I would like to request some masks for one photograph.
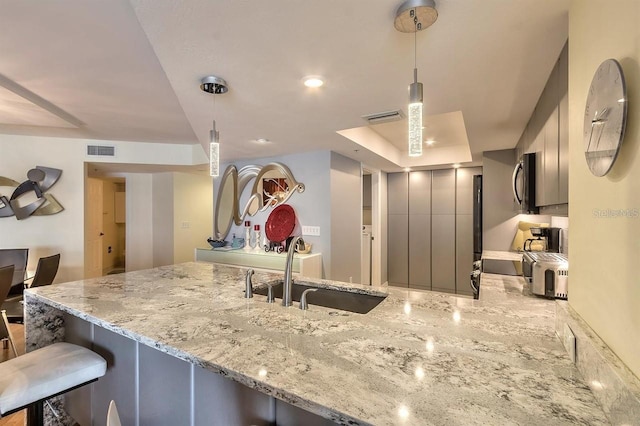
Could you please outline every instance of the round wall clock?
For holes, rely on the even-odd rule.
[[[627,107],[626,86],[622,69],[619,63],[613,59],[607,59],[599,66],[594,75],[587,98],[584,117],[584,149],[586,162],[591,172],[596,176],[604,176],[609,172],[616,159],[619,152],[625,131],[627,115]]]

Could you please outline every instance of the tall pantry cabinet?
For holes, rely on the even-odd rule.
[[[388,276],[390,285],[412,288],[470,295],[469,274],[472,268],[473,254],[473,175],[482,174],[482,168],[478,167],[388,174]]]

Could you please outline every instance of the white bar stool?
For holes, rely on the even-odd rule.
[[[0,363],[0,418],[27,408],[27,426],[44,425],[43,405],[46,400],[52,397],[57,396],[94,381],[106,373],[106,362],[101,356],[86,348],[77,345],[61,342],[47,346],[10,360]]]

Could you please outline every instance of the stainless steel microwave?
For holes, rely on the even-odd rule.
[[[516,208],[520,213],[533,214],[539,213],[535,201],[535,186],[536,162],[535,153],[525,153],[516,165],[512,177],[512,188],[514,199],[516,204]]]

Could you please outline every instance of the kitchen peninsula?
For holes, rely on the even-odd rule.
[[[69,413],[103,424],[104,400],[116,399],[122,417],[140,424],[271,424],[295,424],[308,412],[337,423],[353,425],[536,424],[607,424],[605,416],[554,334],[554,302],[525,296],[521,287],[486,278],[479,301],[443,294],[382,287],[367,287],[315,279],[303,279],[319,286],[347,287],[356,292],[383,292],[389,296],[368,314],[357,314],[314,306],[311,298],[309,311],[267,303],[265,295],[244,299],[245,269],[200,262],[194,262],[28,290],[25,294],[26,306],[27,350],[62,339],[91,345],[109,360],[108,374],[93,385],[93,414],[80,411],[70,398]],[[281,279],[281,274],[255,272],[255,287]]]

